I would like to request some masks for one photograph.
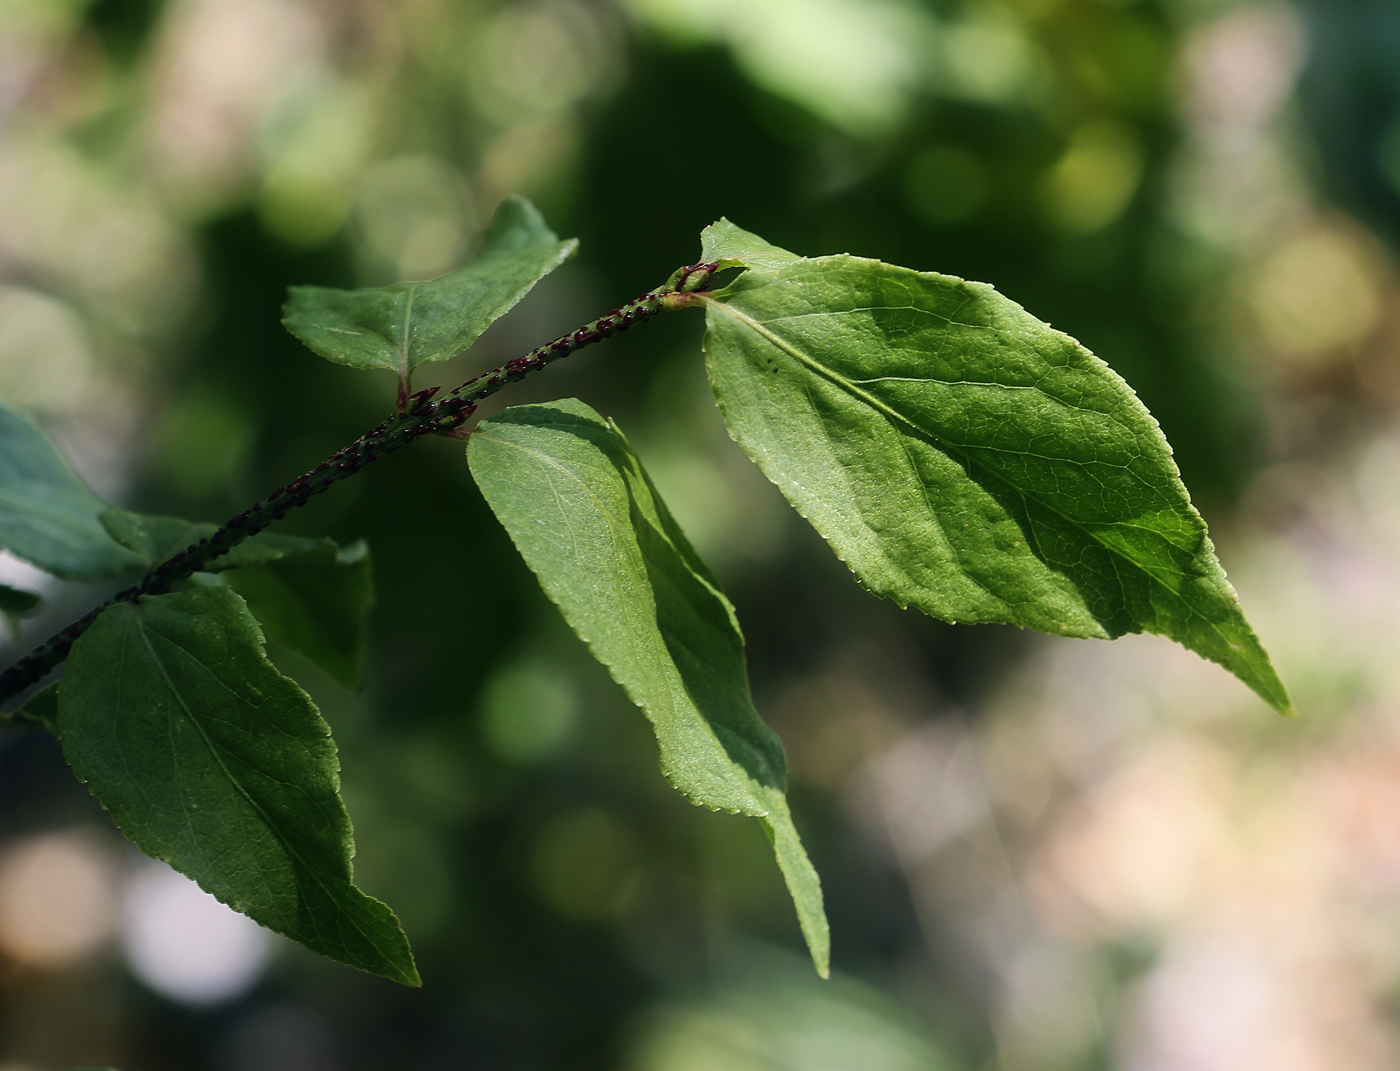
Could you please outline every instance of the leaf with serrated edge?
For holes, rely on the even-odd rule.
[[[143,560],[111,539],[97,518],[109,506],[78,479],[54,446],[32,422],[0,404],[0,546],[40,568],[64,579],[87,580],[103,579],[144,568]]]
[[[796,907],[817,971],[828,973],[829,938],[819,881],[793,826],[785,796],[785,760],[780,741],[757,714],[750,695],[741,634],[730,603],[677,526],[621,433],[583,403],[571,399],[508,409],[477,427],[468,453],[471,470],[486,499],[544,588],[573,628],[650,719],[659,742],[662,771],[677,790],[699,805],[762,818]]]
[[[1123,379],[1072,338],[1052,329],[986,285],[847,255],[785,260],[761,253],[730,286],[705,297],[707,363],[713,391],[734,438],[871,591],[950,622],[1006,622],[1061,635],[1108,638],[1140,630],[1161,634],[1226,667],[1281,713],[1292,714],[1291,700],[1237,602],[1157,424]],[[763,242],[725,223],[706,245],[742,264],[745,245]]]
[[[65,756],[127,836],[149,855],[167,861],[226,904],[323,955],[406,984],[420,984],[406,940],[390,908],[360,892],[351,881],[351,825],[339,796],[339,765],[328,727],[305,692],[266,661],[260,629],[237,594],[225,587],[202,587],[110,606],[74,645],[58,697],[58,729]]]
[[[724,217],[702,232],[702,244],[701,263],[714,263],[721,270],[736,267],[761,268],[782,268],[800,257],[738,227]]]
[[[287,329],[316,353],[330,360],[360,368],[381,368],[396,372],[405,383],[414,368],[424,363],[447,360],[466,349],[493,322],[508,311],[544,276],[562,264],[577,248],[576,240],[560,241],[529,202],[515,196],[504,200],[486,231],[481,252],[464,268],[426,282],[400,282],[387,287],[349,290],[314,286],[291,286],[283,320]]]

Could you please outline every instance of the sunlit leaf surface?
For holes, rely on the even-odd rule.
[[[729,286],[706,299],[708,366],[714,393],[733,436],[870,590],[948,621],[1005,622],[1067,636],[1108,638],[1141,630],[1165,635],[1227,668],[1281,712],[1292,713],[1291,700],[1239,606],[1156,422],[1121,377],[1077,342],[1036,319],[986,285],[847,255],[785,259],[761,240],[723,221],[707,231],[704,252],[712,260],[753,265]]]
[[[774,847],[818,971],[827,972],[829,938],[819,882],[794,828],[784,795],[786,762],[780,741],[756,713],[749,691],[742,637],[732,607],[671,516],[618,428],[575,399],[509,409],[479,426],[468,449],[472,471],[488,502],[569,623],[651,721],[659,743],[662,770],[677,790],[699,805],[761,817]]]

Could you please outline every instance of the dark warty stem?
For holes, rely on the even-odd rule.
[[[202,570],[243,541],[343,479],[362,470],[371,463],[427,434],[456,434],[484,399],[569,355],[674,307],[665,300],[671,293],[697,290],[714,272],[715,264],[699,264],[680,269],[666,287],[645,294],[580,328],[451,390],[445,398],[434,401],[441,388],[431,387],[408,396],[400,411],[317,466],[221,526],[217,531],[156,566],[140,580],[69,625],[0,673],[0,705],[15,699],[65,661],[74,644],[105,609],[117,604],[167,592],[177,583]]]

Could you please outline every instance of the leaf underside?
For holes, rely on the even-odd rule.
[[[706,257],[750,269],[705,300],[707,362],[712,388],[734,438],[872,592],[948,621],[1009,623],[1065,636],[1110,638],[1141,630],[1163,634],[1231,671],[1281,713],[1293,713],[1289,696],[1239,606],[1156,422],[1121,377],[1076,341],[1036,319],[986,285],[846,255],[799,259],[724,221],[705,232]]]
[[[677,526],[620,431],[585,405],[573,399],[508,409],[477,427],[467,452],[472,472],[486,499],[546,591],[573,628],[649,718],[658,739],[662,771],[675,788],[698,805],[761,818],[774,848],[818,972],[827,974],[829,939],[819,881],[795,831],[785,797],[785,760],[780,741],[758,716],[750,696],[741,634],[730,603]]]
[[[142,559],[109,538],[98,517],[109,505],[85,486],[76,476],[47,437],[30,421],[0,404],[0,546],[43,570],[65,579],[84,580],[104,579],[144,567]]]
[[[354,850],[350,823],[338,793],[338,761],[328,727],[304,692],[266,661],[261,631],[239,596],[225,587],[205,587],[119,604],[106,610],[74,646],[58,695],[58,733],[68,760],[127,836],[149,855],[167,861],[222,901],[266,926],[340,962],[410,985],[420,984],[408,944],[391,910],[353,886],[350,861]]]
[[[486,231],[481,251],[466,267],[427,282],[400,282],[387,287],[350,290],[312,286],[291,286],[282,321],[288,330],[315,352],[327,359],[360,368],[392,370],[404,381],[421,364],[450,359],[471,345],[491,323],[507,312],[544,276],[555,269],[577,249],[576,240],[560,241],[529,202],[513,196],[504,200]]]

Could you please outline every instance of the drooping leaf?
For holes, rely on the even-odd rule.
[[[291,288],[282,323],[298,338],[322,357],[359,368],[384,368],[398,373],[403,382],[419,364],[450,359],[475,341],[488,326],[515,305],[542,277],[556,268],[576,250],[576,240],[560,241],[529,202],[512,196],[502,203],[485,234],[482,250],[466,267],[428,282],[402,282],[386,287],[350,291],[303,285]]]
[[[140,569],[144,563],[138,556],[112,541],[97,518],[109,506],[78,479],[50,441],[33,423],[6,407],[0,405],[0,546],[42,569],[64,579],[97,580]]]
[[[408,984],[419,984],[407,942],[390,908],[360,892],[351,881],[351,826],[339,796],[338,760],[328,727],[304,692],[267,662],[259,627],[238,595],[226,587],[199,587],[113,606],[75,643],[58,696],[58,730],[66,757],[129,838],[148,854],[167,861],[222,901],[266,926],[338,961]]]
[[[224,572],[225,579],[245,600],[267,635],[303,654],[346,688],[358,689],[363,682],[368,634],[368,614],[374,598],[373,568],[367,544],[361,541],[341,549],[327,539],[304,552]]]
[[[750,696],[741,633],[730,603],[679,529],[619,430],[579,401],[565,400],[543,405],[519,406],[502,412],[476,428],[469,445],[470,467],[485,497],[548,594],[574,629],[651,721],[659,743],[662,772],[680,792],[699,805],[760,817],[773,844],[818,971],[827,973],[828,934],[819,881],[794,828],[785,798],[785,759],[780,741],[758,716]]]
[[[217,525],[172,517],[140,514],[120,509],[107,509],[99,519],[109,535],[123,546],[143,556],[148,566],[159,564],[198,541],[212,536],[218,529]],[[225,554],[206,564],[203,571],[217,572],[265,563],[287,556],[303,554],[327,545],[328,541],[264,531],[242,541]]]
[[[1156,422],[1121,378],[1076,341],[1038,320],[988,286],[848,255],[786,259],[760,247],[767,244],[725,222],[706,232],[706,256],[752,266],[723,290],[701,297],[707,312],[706,352],[713,391],[734,438],[871,591],[951,622],[1007,622],[1067,636],[1109,638],[1140,630],[1161,634],[1226,667],[1282,713],[1292,713],[1291,700],[1244,617]]]

